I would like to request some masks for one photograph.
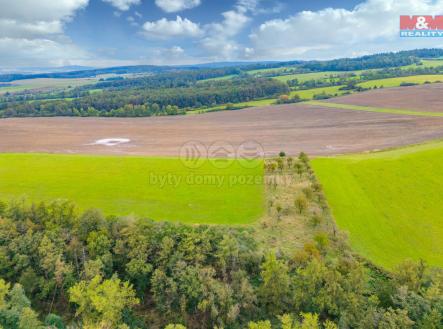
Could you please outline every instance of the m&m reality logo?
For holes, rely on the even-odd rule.
[[[436,16],[426,15],[419,16],[419,15],[414,16],[402,15],[400,18],[400,37],[443,37],[443,15]]]

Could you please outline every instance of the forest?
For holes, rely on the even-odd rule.
[[[172,115],[183,113],[183,109],[247,101],[257,98],[275,97],[289,92],[287,84],[272,79],[252,78],[247,79],[215,81],[200,84],[196,84],[192,87],[150,88],[109,89],[99,93],[86,93],[83,97],[68,99],[59,99],[28,101],[15,101],[9,97],[5,97],[0,105],[0,113],[2,117],[43,116],[133,116]]]

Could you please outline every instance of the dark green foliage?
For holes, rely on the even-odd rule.
[[[215,81],[180,87],[172,86],[168,88],[146,88],[139,86],[120,89],[107,89],[102,92],[90,94],[88,92],[72,91],[71,95],[64,93],[63,95],[53,94],[54,100],[37,100],[30,102],[33,97],[21,96],[15,96],[0,98],[0,115],[4,117],[45,116],[103,116],[134,117],[183,114],[185,109],[207,107],[229,103],[236,103],[260,98],[275,97],[281,94],[290,92],[288,86],[281,82],[270,79],[260,79],[248,78],[219,81]],[[58,99],[70,97],[73,99]]]
[[[97,211],[91,210],[79,215],[71,203],[58,202],[48,205],[41,204],[28,206],[21,203],[13,203],[6,206],[0,221],[0,273],[11,285],[0,281],[0,324],[5,328],[43,328],[31,306],[42,314],[49,314],[44,321],[47,327],[64,328],[64,323],[70,323],[77,312],[79,321],[85,323],[125,323],[131,328],[163,328],[169,323],[183,323],[188,328],[245,328],[248,323],[269,319],[273,322],[284,313],[292,314],[297,319],[300,313],[317,314],[319,324],[329,320],[344,328],[438,328],[442,327],[443,299],[441,270],[430,270],[424,263],[406,262],[394,273],[376,272],[354,257],[344,241],[337,236],[319,232],[303,249],[294,252],[293,256],[263,250],[253,239],[250,229],[209,226],[190,226],[152,221],[143,219],[104,217]],[[302,153],[296,163],[310,164]],[[307,193],[314,198],[319,188],[314,188]],[[109,308],[110,298],[120,307]],[[125,305],[126,294],[132,301]],[[52,313],[60,314],[65,321]]]
[[[45,319],[45,325],[50,327],[54,329],[64,329],[66,328],[62,319],[58,315],[52,314],[48,314]]]
[[[315,71],[343,71],[362,70],[379,68],[404,66],[420,62],[418,58],[437,58],[443,55],[443,50],[439,49],[419,49],[421,50],[403,51],[395,53],[386,53],[371,55],[355,58],[348,58],[326,61],[312,61],[302,65],[303,68]]]

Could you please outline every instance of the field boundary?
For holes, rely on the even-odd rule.
[[[443,113],[434,112],[416,111],[408,109],[401,109],[387,108],[364,106],[347,104],[337,103],[331,103],[319,101],[308,101],[303,103],[305,104],[324,107],[329,108],[341,109],[357,111],[363,111],[381,113],[395,114],[412,116],[433,117],[443,117]]]

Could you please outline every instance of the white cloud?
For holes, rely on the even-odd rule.
[[[182,47],[178,46],[174,46],[170,48],[165,50],[164,49],[163,55],[170,59],[176,60],[182,58],[185,52],[185,51]]]
[[[74,45],[64,34],[64,25],[73,18],[77,11],[85,8],[88,4],[89,0],[41,0],[37,1],[33,0],[17,0],[13,1],[5,0],[0,0],[0,65],[4,66],[55,65],[66,63],[73,60],[86,58],[86,53]]]
[[[236,58],[239,54],[238,53],[241,48],[235,40],[235,38],[246,26],[250,22],[250,18],[247,16],[247,12],[252,8],[250,2],[246,8],[244,0],[238,3],[235,9],[222,13],[223,19],[221,22],[208,25],[206,28],[207,33],[205,38],[201,42],[202,45],[210,55],[214,56],[214,59],[221,59],[228,60]]]
[[[127,20],[130,24],[130,25],[135,27],[139,26],[139,24],[135,19],[133,16],[129,16],[126,18]]]
[[[0,38],[0,56],[2,67],[35,66],[60,66],[71,65],[88,58],[88,54],[71,43],[67,42],[63,43],[47,39],[28,39],[6,38]]]
[[[15,19],[28,22],[63,20],[67,20],[73,16],[77,10],[84,8],[88,5],[89,0],[41,0],[37,1],[33,0],[0,0],[0,18]]]
[[[190,9],[198,6],[201,4],[201,0],[155,0],[156,5],[160,8],[166,12],[170,13],[182,11],[186,9]]]
[[[102,0],[105,2],[110,4],[116,8],[121,11],[125,11],[129,10],[132,5],[137,5],[141,3],[141,0]]]
[[[44,35],[58,34],[63,32],[63,26],[62,22],[56,20],[47,22],[43,21],[35,22],[28,22],[18,21],[14,19],[0,19],[0,37],[5,37],[28,38],[32,39]]]
[[[404,0],[400,1],[392,0],[368,0],[356,6],[353,10],[337,9],[330,8],[314,12],[310,11],[304,11],[286,19],[276,19],[265,22],[250,36],[257,58],[276,59],[311,58],[328,58],[360,55],[366,53],[422,47],[438,47],[441,43],[437,44],[436,39],[399,39],[399,16],[406,14],[440,14],[443,7],[443,0]]]
[[[143,25],[143,29],[142,33],[148,37],[160,38],[165,39],[175,37],[197,37],[203,34],[199,24],[193,22],[185,18],[184,19],[177,15],[176,20],[168,20],[165,18],[152,22],[147,22]]]

